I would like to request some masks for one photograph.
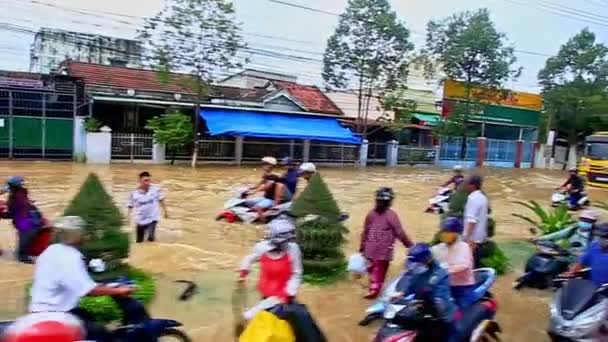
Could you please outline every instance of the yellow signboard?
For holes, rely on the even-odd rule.
[[[486,103],[527,109],[536,111],[540,111],[542,108],[542,96],[538,94],[510,91],[499,91],[478,87],[474,87],[471,91],[471,97]],[[454,99],[466,99],[467,95],[467,90],[463,82],[447,80],[444,85],[444,97]]]

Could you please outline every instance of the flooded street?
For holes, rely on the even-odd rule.
[[[96,172],[119,206],[123,209],[128,193],[136,186],[137,174],[145,169],[151,172],[153,180],[165,190],[170,218],[161,222],[157,233],[159,242],[154,244],[132,245],[130,263],[154,274],[159,278],[157,296],[151,307],[154,316],[171,318],[184,322],[187,330],[195,341],[231,341],[233,315],[231,301],[239,261],[263,234],[262,227],[215,222],[215,217],[234,188],[258,180],[260,171],[252,168],[234,168],[223,166],[207,166],[194,170],[184,167],[133,165],[113,165],[109,167],[93,167],[80,164],[36,162],[0,163],[0,180],[15,173],[25,176],[32,198],[48,217],[59,215],[77,191],[89,172]],[[350,213],[347,225],[350,230],[349,241],[345,247],[347,256],[357,249],[363,220],[373,203],[373,193],[378,186],[392,186],[397,194],[395,209],[416,241],[428,241],[437,229],[438,216],[423,213],[428,198],[450,174],[434,169],[412,168],[393,169],[374,168],[364,170],[346,169],[320,169],[343,211]],[[510,214],[522,212],[522,207],[512,203],[517,200],[535,200],[548,204],[553,188],[563,182],[566,173],[539,171],[486,170],[486,187],[498,225],[496,239],[500,241],[521,240],[529,237],[528,226]],[[304,285],[299,299],[308,306],[332,342],[368,341],[378,326],[363,328],[356,326],[369,302],[362,299],[365,289],[365,282],[344,281],[328,287],[313,287]],[[499,322],[504,329],[504,341],[546,341],[545,330],[551,293],[528,290],[518,293],[511,291],[511,283],[517,276],[517,272],[500,278],[493,291],[499,300]],[[31,277],[31,267],[14,263],[5,255],[0,263],[0,287],[6,304],[1,312],[8,316],[22,301],[24,283]],[[177,301],[182,286],[173,282],[179,279],[193,280],[200,285],[200,293],[187,302]],[[14,236],[8,221],[2,221],[0,227],[1,244],[4,249],[12,248]],[[394,275],[402,266],[406,250],[400,246],[390,272]],[[591,188],[592,200],[608,200],[608,192]],[[248,301],[253,304],[257,298],[252,291]],[[254,287],[253,276],[248,286]]]

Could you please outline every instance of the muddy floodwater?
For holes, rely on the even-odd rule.
[[[59,215],[77,191],[89,172],[96,172],[123,211],[128,194],[136,184],[138,172],[150,170],[154,180],[165,191],[170,217],[160,223],[157,234],[159,243],[132,245],[129,263],[155,274],[158,279],[158,294],[151,307],[153,316],[180,320],[194,341],[232,341],[233,313],[231,303],[239,261],[263,234],[263,227],[215,222],[215,217],[234,188],[257,181],[261,170],[250,167],[205,166],[194,170],[184,167],[132,165],[113,165],[109,167],[93,167],[80,164],[37,162],[0,162],[0,179],[15,174],[24,175],[34,201],[49,218]],[[438,216],[423,213],[428,199],[440,184],[450,176],[448,170],[413,168],[321,169],[322,173],[342,209],[351,215],[347,223],[350,232],[345,251],[347,255],[357,250],[363,218],[373,204],[373,192],[380,186],[392,186],[397,194],[395,208],[416,241],[428,241],[437,228]],[[530,237],[529,226],[510,214],[523,212],[513,201],[533,199],[548,204],[553,188],[564,180],[566,173],[543,171],[486,170],[486,187],[498,225],[496,239],[500,241],[524,240]],[[362,281],[344,281],[327,287],[303,286],[299,299],[308,306],[331,342],[369,341],[379,325],[364,328],[356,326],[369,302],[362,299],[366,284]],[[504,341],[546,341],[545,333],[551,292],[527,290],[520,292],[511,291],[511,284],[520,270],[516,268],[512,273],[500,278],[493,290],[499,301],[499,322],[504,329]],[[32,267],[17,264],[5,253],[0,262],[0,318],[10,318],[23,308],[24,286],[31,279]],[[200,292],[188,302],[177,301],[182,286],[173,282],[179,279],[194,280],[200,287]],[[6,220],[0,223],[0,243],[5,251],[14,247],[14,232]],[[394,275],[401,269],[406,250],[400,245],[390,271]],[[608,192],[598,189],[589,189],[593,200],[608,200]],[[248,299],[253,304],[257,298],[252,291]],[[253,280],[248,284],[252,289],[255,285]]]

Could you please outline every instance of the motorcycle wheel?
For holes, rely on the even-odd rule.
[[[162,342],[174,341],[187,342],[191,342],[192,340],[182,331],[178,329],[165,329],[165,330],[161,332],[160,336],[158,337],[157,341]]]

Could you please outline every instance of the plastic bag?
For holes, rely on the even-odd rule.
[[[295,338],[294,333],[290,325],[287,321],[279,319],[277,316],[267,311],[260,311],[250,322],[239,338],[239,342],[295,342]]]
[[[360,253],[356,253],[351,256],[349,260],[347,270],[350,272],[358,274],[367,274],[367,261],[364,256]]]

